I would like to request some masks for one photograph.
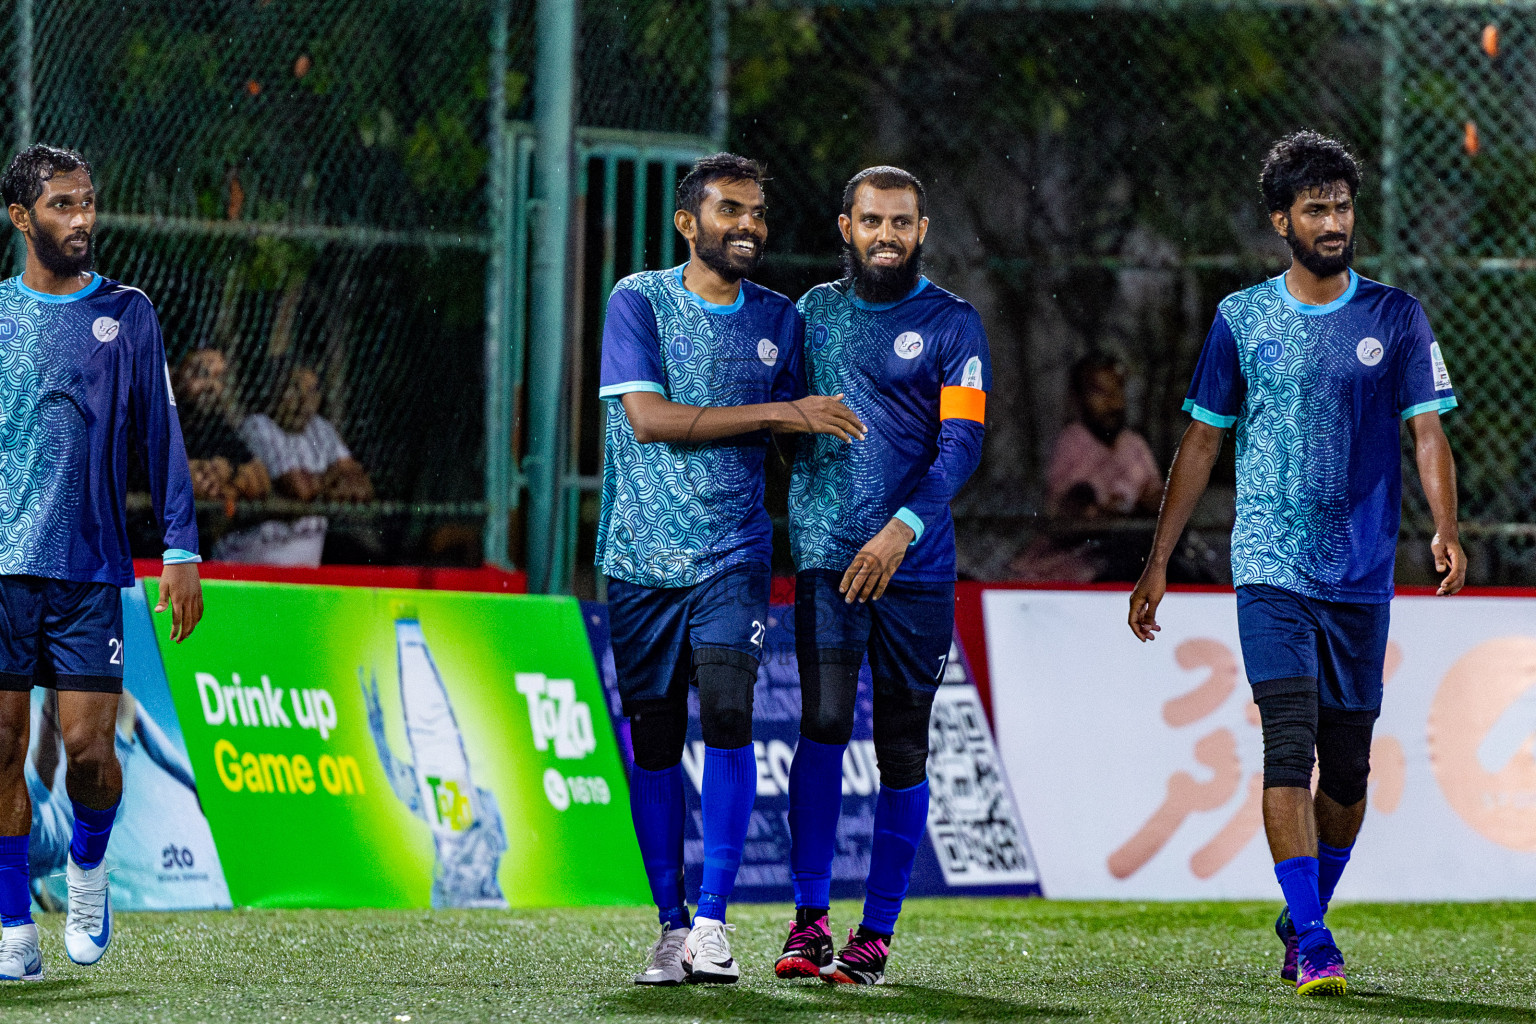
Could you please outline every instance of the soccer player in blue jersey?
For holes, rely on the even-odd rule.
[[[1323,918],[1365,814],[1372,728],[1379,713],[1401,504],[1400,421],[1409,425],[1421,484],[1437,530],[1431,545],[1443,596],[1457,593],[1465,580],[1465,557],[1458,538],[1455,467],[1438,416],[1458,404],[1444,359],[1419,302],[1403,291],[1363,278],[1350,269],[1360,172],[1344,145],[1306,130],[1277,141],[1263,163],[1260,186],[1273,226],[1294,254],[1288,272],[1223,299],[1206,340],[1184,408],[1193,416],[1172,466],[1150,557],[1130,600],[1129,626],[1141,641],[1154,640],[1168,561],[1208,478],[1227,428],[1236,427],[1238,485],[1232,556],[1242,654],[1264,730],[1264,825],[1286,906],[1275,927],[1286,948],[1281,975],[1304,995],[1340,995],[1347,989],[1343,958]],[[1314,758],[1319,772],[1317,794],[1311,792]]]
[[[159,609],[173,608],[172,639],[189,636],[202,613],[192,486],[154,307],[142,292],[92,272],[96,198],[89,166],[77,152],[35,144],[14,157],[0,184],[12,224],[26,239],[25,272],[0,285],[0,632],[0,980],[35,980],[44,974],[37,932],[30,915],[28,852],[31,811],[24,773],[34,684],[55,689],[67,763],[66,784],[74,819],[66,872],[69,894],[65,950],[76,964],[94,964],[112,939],[112,917],[103,860],[123,786],[114,737],[123,677],[123,626],[120,589],[134,584],[124,509],[130,442],[147,468],[151,495],[166,547]]]
[[[791,862],[797,916],[775,971],[780,978],[819,977],[830,982],[873,984],[882,981],[892,938],[928,814],[927,766],[930,711],[952,647],[956,545],[949,503],[979,463],[991,366],[986,336],[976,309],[921,275],[921,247],[928,228],[922,182],[904,170],[882,165],[859,172],[845,187],[839,224],[845,243],[846,277],[810,290],[798,304],[806,326],[807,381],[810,391],[841,395],[867,428],[866,438],[852,447],[823,437],[804,438],[790,481],[790,536],[796,567],[796,639],[803,703],[800,736],[790,773]],[[873,679],[873,728],[880,783],[862,923],[835,955],[827,910],[842,794],[842,760],[852,732],[858,675],[867,653]]]
[[[635,767],[631,780],[632,815],[649,883],[660,914],[661,933],[635,983],[735,982],[740,971],[730,951],[725,914],[742,853],[757,787],[751,728],[753,694],[767,621],[771,524],[763,503],[767,432],[822,432],[847,445],[862,435],[862,424],[836,396],[802,396],[800,323],[788,299],[746,280],[761,260],[767,235],[762,169],[756,162],[727,153],[701,159],[677,186],[675,227],[689,242],[690,258],[683,266],[632,275],[617,284],[610,298],[603,336],[599,394],[609,405],[596,564],[607,575],[612,643],[624,713],[630,718]],[[698,687],[705,752],[702,786],[703,875],[696,916],[690,918],[683,889],[684,801],[681,761],[688,721],[687,698],[690,681]]]

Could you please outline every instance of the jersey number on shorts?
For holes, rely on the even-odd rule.
[[[759,620],[754,620],[752,624],[751,643],[760,649],[762,647],[765,635],[765,626]]]
[[[112,649],[112,653],[109,659],[109,664],[116,665],[122,664],[122,655],[123,645],[121,640],[115,637],[108,640],[108,645]]]

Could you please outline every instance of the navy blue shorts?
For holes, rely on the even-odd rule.
[[[932,695],[942,680],[953,640],[955,597],[954,583],[891,583],[879,600],[848,604],[838,589],[844,573],[833,570],[807,570],[797,574],[795,615],[797,648],[837,649],[868,654],[874,688],[880,693],[903,692]]]
[[[613,578],[608,585],[610,630],[618,685],[625,715],[631,715],[650,705],[683,695],[693,678],[692,665],[693,652],[709,648],[730,649],[760,660],[767,627],[771,575],[767,565],[751,564],[732,567],[693,587],[653,588]]]
[[[1246,672],[1256,700],[1272,694],[1317,690],[1321,707],[1355,711],[1380,711],[1383,692],[1383,676],[1390,615],[1390,603],[1327,602],[1268,585],[1246,585],[1236,588],[1239,632]]]
[[[123,688],[123,624],[121,589],[111,584],[73,582],[29,576],[0,576],[0,690],[25,691],[36,685],[62,690],[121,693]]]

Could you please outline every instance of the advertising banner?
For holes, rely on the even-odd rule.
[[[910,888],[911,895],[1038,895],[1039,875],[963,652],[956,640],[934,707],[930,736],[929,778],[932,794],[927,838],[919,849]],[[758,773],[756,802],[733,900],[753,902],[792,901],[788,815],[788,776],[799,731],[801,700],[794,641],[793,605],[772,606],[754,698],[753,731]],[[863,897],[879,782],[872,733],[872,699],[867,661],[861,671],[853,736],[843,761],[843,801],[830,894],[838,899]],[[690,692],[690,723],[683,761],[689,807],[685,846],[685,873],[689,899],[697,898],[703,855],[699,815],[704,755],[696,691]],[[627,723],[621,718],[604,604],[587,604],[582,607],[619,735],[627,739]]]
[[[199,793],[161,661],[142,584],[122,591],[124,630],[122,648],[124,686],[115,733],[116,752],[123,769],[123,794],[105,861],[111,879],[113,906],[121,911],[226,908],[232,905],[210,829],[199,802]],[[54,690],[33,687],[30,742],[24,772],[33,809],[29,851],[32,892],[39,909],[62,910],[67,900],[65,869],[73,825],[72,806],[65,787],[65,766]]]
[[[645,903],[646,887],[628,812],[627,785],[574,599],[210,581],[204,584],[207,613],[190,642],[162,645],[166,672],[232,900],[241,905],[296,907],[452,907]],[[166,633],[168,612],[155,622]]]
[[[1083,899],[1276,898],[1277,891],[1262,828],[1262,738],[1242,664],[1233,594],[1168,594],[1157,614],[1162,631],[1154,643],[1140,644],[1126,627],[1126,594],[997,589],[983,595],[997,735],[1052,896]],[[1345,900],[1529,899],[1536,881],[1536,599],[1460,596],[1452,598],[1401,597],[1393,602],[1383,710],[1374,732],[1368,814],[1338,894]]]

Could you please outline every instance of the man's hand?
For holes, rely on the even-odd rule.
[[[320,493],[320,482],[316,475],[302,469],[294,469],[278,477],[274,484],[274,488],[278,494],[303,502],[313,501]]]
[[[1466,572],[1466,557],[1458,537],[1453,537],[1448,540],[1442,540],[1441,535],[1437,532],[1431,540],[1431,549],[1434,556],[1436,571],[1446,573],[1437,591],[1437,596],[1449,596],[1457,593],[1464,587]]]
[[[271,490],[272,483],[265,465],[258,459],[254,459],[241,465],[235,473],[233,485],[239,497],[248,500],[259,500],[267,497]]]
[[[373,500],[374,491],[366,470],[356,460],[348,458],[333,463],[326,471],[321,481],[321,491],[324,496],[332,501],[361,503]]]
[[[160,579],[159,602],[153,611],[157,613],[164,612],[169,605],[172,613],[172,625],[170,639],[179,644],[191,635],[203,615],[203,602],[199,576],[195,563],[164,565]]]
[[[844,594],[846,603],[876,601],[883,595],[892,577],[904,559],[907,548],[916,536],[912,528],[899,519],[892,518],[855,556],[845,573],[840,584],[840,592]]]
[[[1155,640],[1154,634],[1162,629],[1156,621],[1156,611],[1166,592],[1166,571],[1148,564],[1131,595],[1128,623],[1133,633],[1143,642]]]
[[[865,439],[867,429],[859,419],[842,401],[843,394],[832,396],[810,395],[784,404],[789,411],[774,428],[776,432],[833,434],[848,442]]]

